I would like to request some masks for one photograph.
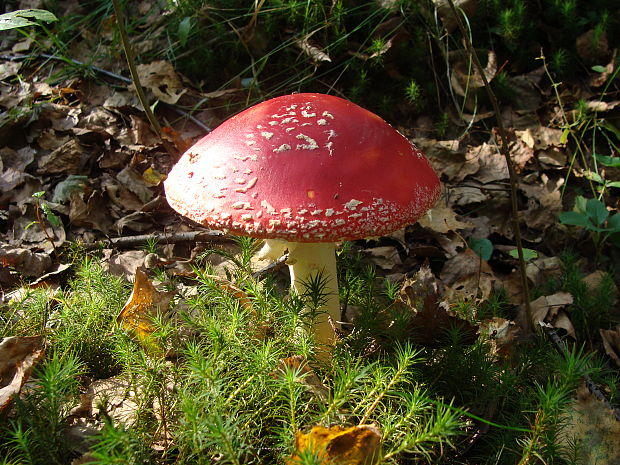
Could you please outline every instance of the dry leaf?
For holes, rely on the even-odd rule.
[[[542,321],[550,324],[557,329],[564,329],[567,334],[573,338],[576,338],[575,331],[573,326],[564,308],[573,303],[573,297],[570,293],[564,292],[559,292],[549,296],[542,296],[535,300],[530,302],[530,306],[532,314],[532,321],[537,328]],[[523,305],[520,310],[521,315],[525,310]]]
[[[312,44],[309,40],[309,36],[306,36],[302,39],[296,40],[295,43],[312,61],[316,63],[325,62],[330,62],[332,61],[328,54],[323,51],[322,49],[317,46]]]
[[[459,221],[454,211],[448,207],[443,199],[440,199],[434,207],[426,213],[423,217],[418,220],[419,225],[425,228],[441,234],[445,234],[451,231],[455,231],[475,227],[472,223]]]
[[[562,168],[566,165],[568,158],[564,151],[554,147],[538,152],[537,157],[538,161],[542,164],[543,168],[547,169],[551,168],[555,168],[557,169]]]
[[[127,166],[116,175],[117,180],[123,184],[123,186],[136,195],[143,203],[147,203],[153,198],[155,194],[145,182],[141,174],[136,171],[133,167]]]
[[[160,60],[147,64],[138,65],[137,68],[141,83],[144,87],[150,90],[157,99],[169,104],[176,104],[181,96],[187,91],[183,88],[182,84],[171,63],[163,60]]]
[[[608,63],[605,67],[605,70],[601,73],[596,73],[590,77],[588,82],[590,86],[595,87],[602,86],[615,71],[617,53],[618,49],[614,49],[612,53],[611,57]],[[597,103],[596,101],[592,103]]]
[[[479,163],[474,154],[465,151],[459,148],[459,140],[440,141],[432,139],[416,138],[414,141],[416,146],[426,154],[434,169],[442,178],[446,178],[451,181],[462,181],[466,176],[476,173],[479,169]]]
[[[477,328],[472,325],[467,321],[448,313],[449,303],[440,301],[440,296],[443,292],[443,284],[433,274],[428,264],[424,264],[412,279],[407,280],[403,283],[399,296],[400,301],[412,309],[414,313],[409,322],[408,329],[414,342],[430,347],[436,347],[446,343],[446,333],[452,328],[459,328],[463,337],[462,342],[467,345],[472,344],[476,339]]]
[[[582,278],[582,281],[586,284],[589,289],[595,289],[599,287],[602,283],[604,279],[609,277],[609,273],[601,270],[597,270]],[[614,296],[613,303],[614,305],[617,301],[618,289],[615,283],[612,280],[612,288],[611,290]]]
[[[166,179],[166,175],[159,172],[153,168],[149,166],[142,174],[142,178],[146,185],[153,187],[158,186],[162,181]]]
[[[37,171],[38,174],[56,174],[60,173],[73,174],[79,174],[82,161],[83,150],[77,140],[72,139],[47,155],[43,156],[39,159],[39,167]]]
[[[579,463],[591,465],[616,465],[620,463],[620,449],[618,439],[620,435],[620,423],[615,417],[613,413],[605,404],[590,393],[586,386],[582,385],[577,392],[577,398],[567,412],[565,417],[562,421],[561,436],[560,441],[567,447],[576,442],[579,446],[577,450]]]
[[[465,59],[459,59],[453,66],[451,70],[451,83],[454,90],[458,95],[462,96],[471,95],[471,90],[483,87],[484,81],[476,68],[471,66],[469,60]],[[497,59],[494,51],[487,51],[487,65],[483,71],[486,78],[489,82],[494,78],[497,71]]]
[[[522,181],[519,185],[519,190],[525,193],[527,200],[527,209],[522,214],[523,219],[527,228],[539,231],[544,231],[558,223],[557,217],[562,208],[561,187],[564,180],[552,181],[543,173],[540,177],[538,184],[527,184]]]
[[[133,291],[124,307],[121,311],[117,318],[117,322],[130,333],[148,350],[154,352],[161,352],[162,348],[152,339],[151,335],[156,329],[152,321],[155,316],[166,311],[175,292],[160,292],[153,285],[144,271],[140,267],[136,268]]]
[[[51,267],[52,261],[48,253],[34,252],[31,249],[11,247],[7,245],[0,245],[0,264],[3,266],[9,266],[20,272],[27,276],[33,276],[38,277],[42,275]]]
[[[607,330],[600,329],[600,334],[602,338],[605,351],[616,364],[620,367],[620,324],[615,329],[611,329]]]
[[[286,461],[287,465],[301,465],[306,462],[303,457],[312,454],[319,460],[321,465],[373,465],[378,463],[381,453],[381,443],[382,435],[380,429],[373,425],[360,425],[347,428],[339,425],[328,428],[320,426],[314,426],[310,432],[305,434],[300,432],[296,432],[295,443],[295,453]]]
[[[139,393],[136,393],[132,388],[136,385],[129,380],[119,377],[114,377],[115,378],[101,379],[97,380],[91,383],[86,390],[80,396],[80,404],[71,411],[71,415],[87,418],[95,418],[101,415],[103,411],[116,422],[128,427],[134,424],[141,406]]]
[[[507,179],[509,178],[508,166],[505,157],[498,151],[497,147],[485,143],[469,149],[468,154],[469,158],[478,160],[479,165],[479,169],[473,177],[477,181],[483,184],[486,184]]]
[[[497,317],[484,321],[481,325],[481,330],[488,338],[491,343],[491,353],[503,357],[510,357],[516,347],[516,342],[522,334],[521,328],[515,322],[501,318]]]
[[[447,32],[451,33],[457,29],[458,23],[447,0],[432,0],[437,9],[437,12]],[[478,0],[455,0],[454,4],[457,10],[462,12],[466,17],[472,17],[477,9]]]
[[[403,264],[397,248],[393,246],[381,246],[367,249],[364,250],[364,252],[372,263],[382,269],[387,270],[392,270],[395,266]]]
[[[472,249],[468,248],[446,262],[439,277],[446,287],[445,299],[450,302],[455,302],[472,299],[476,300],[478,299],[485,300],[489,298],[493,290],[496,278],[488,263],[480,258]]]
[[[593,28],[577,37],[575,44],[577,53],[582,60],[587,64],[592,65],[598,64],[606,61],[609,57],[609,44],[607,38],[606,33],[599,34]]]
[[[17,75],[22,65],[22,63],[15,61],[5,61],[0,64],[0,80],[4,80],[9,77]]]
[[[557,257],[539,257],[527,263],[526,268],[526,273],[529,280],[536,286],[540,285],[552,278],[560,276],[562,272],[562,261]]]
[[[33,336],[31,337],[12,337],[4,338],[0,344],[0,411],[6,409],[14,396],[18,395],[23,385],[29,377],[35,365],[40,361],[44,354],[44,350],[41,336]]]

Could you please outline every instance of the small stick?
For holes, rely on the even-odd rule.
[[[207,242],[214,241],[225,241],[230,239],[223,232],[211,230],[203,230],[201,231],[192,231],[168,234],[169,233],[157,233],[120,237],[99,241],[84,245],[84,250],[92,250],[100,248],[113,247],[124,248],[131,247],[142,244],[149,240],[154,240],[161,243],[175,243],[182,242],[203,241]]]
[[[500,116],[500,108],[496,97],[490,86],[481,64],[454,4],[453,0],[447,0],[453,14],[456,20],[469,54],[473,60],[476,67],[483,81],[485,90],[486,90],[493,107],[502,144],[500,150],[506,160],[509,174],[511,206],[512,213],[513,229],[518,254],[520,275],[528,328],[530,332],[534,332],[535,328],[533,322],[530,299],[529,285],[526,270],[526,264],[524,256],[520,228],[519,213],[517,201],[518,180],[508,147],[508,140],[504,126]]]
[[[264,275],[280,267],[285,264],[288,257],[288,253],[286,253],[277,260],[254,272],[251,276],[255,279],[259,279]]]

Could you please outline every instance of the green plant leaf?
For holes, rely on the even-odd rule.
[[[528,262],[538,257],[538,253],[535,250],[527,248],[523,248],[524,261]],[[516,248],[509,251],[509,255],[513,257],[514,258],[518,258],[518,248],[517,250]]]
[[[617,128],[607,120],[603,120],[601,126],[608,130],[620,138],[620,129]]]
[[[603,155],[595,154],[595,159],[600,163],[606,166],[611,167],[620,167],[620,157],[605,156]]]
[[[605,186],[608,187],[620,188],[620,181],[616,181],[607,183],[606,184]]]
[[[471,249],[484,260],[488,260],[491,258],[493,250],[493,245],[491,241],[487,238],[475,239],[473,238],[469,240],[468,244]]]
[[[611,231],[616,232],[620,231],[620,213],[616,213],[608,219],[607,225],[608,229],[613,230]]]
[[[55,15],[48,11],[40,9],[25,9],[14,11],[0,15],[0,31],[35,25],[38,24],[27,18],[32,18],[39,21],[46,22],[53,22],[58,20]]]
[[[577,196],[575,200],[575,211],[584,214],[586,213],[586,206],[587,200],[585,197],[581,196]]]
[[[601,175],[597,173],[592,171],[588,171],[585,175],[588,179],[592,180],[597,183],[600,184],[604,184],[605,181],[604,180]]]
[[[604,73],[606,70],[607,69],[603,66],[599,65],[596,65],[591,67],[592,70],[599,73]]]
[[[570,128],[565,128],[567,129],[564,129],[561,135],[560,142],[560,144],[566,144],[567,141],[570,134]]]
[[[189,16],[183,19],[179,24],[177,34],[178,32],[179,43],[180,41],[181,46],[185,47],[187,43],[192,26],[192,18]]]
[[[52,210],[48,204],[44,202],[44,203],[41,204],[41,208],[45,214],[46,217],[50,224],[55,227],[59,227],[62,224],[60,219]]]
[[[559,219],[562,224],[580,226],[585,228],[591,231],[595,227],[587,216],[575,211],[569,211],[560,213]]]
[[[603,202],[597,199],[589,199],[586,204],[586,212],[589,218],[590,218],[596,227],[602,225],[609,215],[609,212]]]

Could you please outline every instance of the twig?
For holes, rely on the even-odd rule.
[[[124,15],[119,0],[112,0],[116,17],[116,21],[120,35],[121,40],[130,72],[135,89],[144,111],[154,131],[160,138],[165,149],[174,157],[178,156],[178,152],[175,147],[162,137],[162,132],[161,127],[152,110],[149,105],[136,68],[135,61],[125,26]]]
[[[154,240],[160,243],[171,243],[201,241],[221,241],[228,240],[229,237],[220,231],[207,230],[201,231],[193,231],[169,234],[165,233],[157,233],[120,237],[96,242],[84,245],[84,250],[92,250],[100,248],[109,248],[113,247],[122,248],[131,247],[143,244],[150,240]]]
[[[604,403],[607,408],[612,411],[617,421],[620,421],[620,407],[613,406],[602,391],[598,388],[589,375],[585,374],[582,377],[588,390],[600,401]],[[555,330],[549,323],[539,322],[539,324],[547,336],[553,343],[559,353],[564,356],[568,350],[565,343],[564,343]]]
[[[64,62],[70,62],[76,66],[87,67],[98,73],[114,79],[129,84],[133,83],[131,79],[97,66],[88,64],[73,58],[68,58],[42,53],[41,54],[23,55],[0,55],[0,60],[17,61],[29,59],[44,58],[48,60],[52,60]],[[160,103],[169,108],[184,118],[188,119],[206,132],[211,132],[212,129],[194,116],[175,105],[163,102]]]
[[[288,257],[288,252],[281,257],[277,260],[254,272],[251,276],[255,279],[259,279],[264,275],[278,268],[283,265],[286,261]]]
[[[456,20],[469,54],[473,60],[476,67],[483,81],[485,90],[486,90],[493,107],[501,140],[500,151],[506,159],[509,174],[513,228],[519,261],[519,267],[528,328],[531,332],[535,331],[530,303],[530,295],[521,235],[520,228],[519,213],[517,200],[518,188],[518,180],[511,157],[508,146],[508,140],[504,126],[500,116],[500,108],[496,97],[489,84],[482,66],[474,49],[470,39],[454,4],[453,0],[447,0],[449,5]]]

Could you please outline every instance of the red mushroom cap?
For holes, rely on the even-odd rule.
[[[344,99],[323,94],[301,93],[274,98],[247,109],[226,121],[190,148],[173,168],[165,182],[165,190],[169,204],[181,214],[203,225],[237,234],[261,238],[279,238],[296,242],[327,242],[383,235],[415,221],[435,204],[440,192],[439,179],[422,153],[402,135],[378,116]]]

